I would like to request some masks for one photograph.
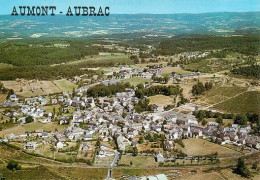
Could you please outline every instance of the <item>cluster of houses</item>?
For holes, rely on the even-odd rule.
[[[101,97],[95,98],[86,96],[87,87],[82,87],[76,91],[76,95],[72,98],[71,94],[64,93],[51,98],[48,103],[46,98],[40,96],[31,98],[26,98],[21,102],[16,95],[11,95],[8,101],[17,103],[20,108],[14,108],[11,112],[7,112],[5,115],[14,117],[18,116],[22,117],[18,120],[23,124],[26,123],[25,118],[31,116],[37,121],[48,123],[53,123],[54,117],[58,118],[60,125],[68,123],[68,127],[62,132],[48,132],[40,131],[23,134],[11,134],[0,141],[11,141],[17,138],[22,138],[25,143],[24,149],[37,149],[38,144],[44,144],[53,143],[57,149],[62,149],[67,147],[68,142],[74,142],[81,140],[80,150],[92,150],[93,146],[89,142],[95,140],[101,141],[97,155],[100,158],[113,156],[115,153],[114,147],[109,146],[107,142],[114,141],[117,145],[118,150],[125,152],[128,146],[139,147],[138,137],[145,133],[159,134],[161,133],[165,134],[165,141],[166,149],[170,149],[174,148],[174,140],[177,139],[193,137],[210,137],[216,140],[221,144],[231,143],[240,146],[248,146],[256,149],[260,149],[260,138],[249,134],[251,130],[250,125],[245,126],[241,126],[234,124],[230,127],[220,127],[218,123],[210,121],[206,127],[201,126],[192,114],[185,114],[171,110],[167,111],[162,110],[151,113],[135,113],[133,102],[139,101],[135,96],[135,91],[132,89],[126,89],[125,92],[121,92],[112,97]],[[46,112],[43,105],[47,104],[50,105],[61,103],[65,112],[67,108],[74,107],[75,111],[71,113],[71,117],[63,115],[59,116]],[[164,158],[163,153],[158,153],[157,158],[158,162],[163,162]],[[31,137],[37,137],[41,139],[40,143],[30,141]]]
[[[180,59],[184,59],[182,58],[190,60],[193,59],[202,58],[207,56],[211,53],[209,52],[203,52],[203,53],[199,51],[195,51],[193,52],[185,52],[178,54],[175,55],[175,57],[179,57]]]
[[[138,72],[136,68],[125,67],[123,66],[121,67],[119,72],[118,73],[114,73],[111,79],[122,79],[135,78],[133,77],[144,79],[151,79],[154,74],[158,76],[163,69],[162,67],[158,65],[153,65],[155,66],[149,67],[146,69],[144,69],[139,71]]]

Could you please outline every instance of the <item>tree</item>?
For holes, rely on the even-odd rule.
[[[13,160],[12,160],[8,162],[7,169],[14,171],[15,170],[20,170],[21,168],[21,167],[18,162],[17,162]]]
[[[133,148],[133,156],[137,156],[138,154],[138,150],[136,146]]]
[[[258,169],[258,165],[259,164],[255,163],[252,165],[252,169],[258,170],[256,169]]]
[[[34,120],[32,116],[27,116],[29,117],[26,117],[25,121],[26,123],[30,123],[34,121]]]
[[[74,98],[76,94],[75,89],[76,88],[73,88],[72,95],[73,99]]]
[[[239,114],[241,115],[237,115],[235,118],[234,123],[242,125],[246,125],[247,123],[247,116],[244,114]]]
[[[132,160],[131,162],[130,160],[130,166],[134,165],[133,164]]]
[[[236,173],[244,177],[248,177],[246,178],[250,177],[250,172],[246,166],[245,167],[244,159],[240,157],[237,162],[237,165],[235,171]]]
[[[144,137],[141,135],[139,138],[139,142],[138,140],[139,144],[145,143],[144,142]]]
[[[218,116],[216,120],[217,123],[222,124],[223,124],[223,121],[222,116]]]
[[[202,125],[204,126],[208,123],[207,122],[204,118],[202,121]]]

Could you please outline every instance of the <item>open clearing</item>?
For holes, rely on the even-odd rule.
[[[77,85],[76,85],[69,81],[64,79],[60,80],[56,80],[52,82],[62,91],[65,92],[71,91],[74,89],[72,88],[77,88]]]
[[[168,66],[164,68],[162,72],[162,75],[169,75],[173,73],[171,72],[174,72],[181,75],[184,74],[190,74],[190,71],[183,70],[181,67],[170,67]]]
[[[69,81],[64,79],[61,80],[57,80],[53,82],[51,81],[40,81],[34,80],[26,81],[28,80],[9,81],[2,81],[5,87],[9,89],[13,89],[16,94],[25,97],[29,97],[41,95],[45,95],[57,93],[60,93],[65,90],[68,91],[77,86],[75,85]]]
[[[131,166],[130,165],[131,160],[133,164],[132,167],[157,167],[159,163],[156,162],[154,157],[150,156],[138,156],[136,157],[127,155],[123,155],[120,161],[119,160],[119,164],[127,165]]]
[[[141,83],[148,83],[151,81],[148,79],[134,78],[127,78],[129,79],[124,79],[120,81],[125,83],[127,82],[131,83],[130,84],[135,86]]]
[[[184,148],[180,148],[189,156],[206,155],[208,155],[217,152],[218,154],[223,156],[226,155],[233,155],[240,154],[237,152],[219,145],[214,143],[209,142],[205,140],[198,138],[192,138],[190,139],[184,139],[183,142],[185,146]]]
[[[155,104],[159,106],[163,106],[163,107],[173,103],[173,98],[169,97],[170,96],[160,95],[154,95],[156,96],[151,96],[149,97],[150,103],[151,104]]]
[[[23,125],[16,126],[11,128],[0,131],[0,137],[8,136],[8,135],[12,133],[17,135],[18,134],[24,134],[26,132],[31,132],[36,130],[41,129],[48,132],[50,131],[53,132],[56,128],[59,131],[63,131],[65,130],[67,126],[65,125],[59,125],[56,123],[51,123],[45,124],[38,122],[32,122],[34,123],[30,123]]]

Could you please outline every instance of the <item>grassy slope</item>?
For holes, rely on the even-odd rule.
[[[30,123],[20,126],[16,126],[9,129],[6,129],[2,131],[0,131],[0,137],[6,136],[12,133],[17,134],[24,134],[26,132],[30,132],[34,131],[38,129],[41,129],[45,131],[55,131],[56,128],[59,131],[64,131],[64,129],[68,126],[58,125],[57,123],[45,124],[38,122],[32,122],[34,123]]]
[[[234,96],[238,94],[246,91],[247,89],[248,88],[240,87],[228,87],[214,86],[210,91],[206,92],[204,96],[201,97],[199,101],[207,104],[208,105],[214,104],[227,99]]]
[[[241,113],[259,113],[260,111],[260,92],[247,92],[243,94],[236,97],[223,102],[214,106],[214,108],[219,109],[226,112]]]
[[[196,138],[193,138],[189,139],[184,139],[183,142],[185,146],[184,148],[180,148],[189,156],[204,155],[208,155],[213,153],[218,152],[219,155],[226,155],[237,154],[237,152],[219,145],[217,144],[212,143],[202,139]]]

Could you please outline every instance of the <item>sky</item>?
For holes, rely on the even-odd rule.
[[[260,11],[260,0],[0,0],[0,14],[11,14],[14,6],[18,7],[19,6],[56,6],[58,11],[66,11],[69,6],[97,6],[95,7],[103,6],[101,7],[110,6],[110,14],[136,14],[140,13],[159,14],[189,13],[196,13],[219,12],[239,12]]]

